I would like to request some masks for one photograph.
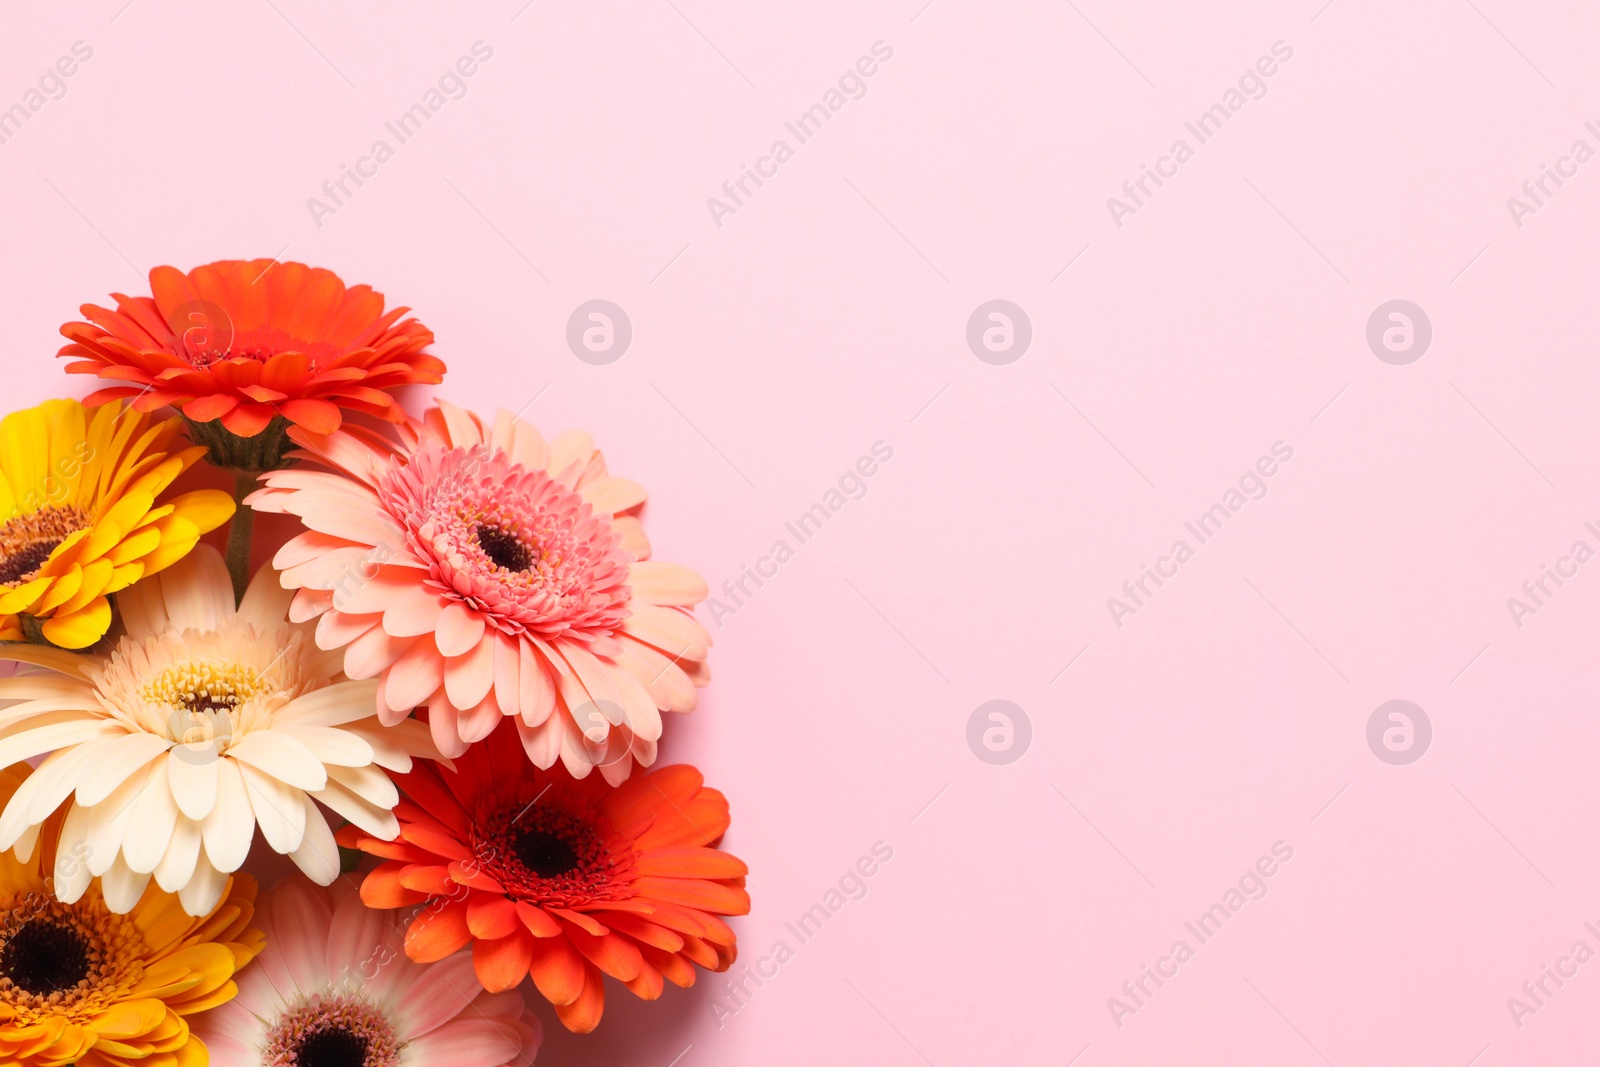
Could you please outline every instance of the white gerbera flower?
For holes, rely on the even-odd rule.
[[[119,607],[127,632],[107,653],[86,655],[30,645],[0,646],[0,657],[45,668],[0,681],[0,766],[50,753],[0,813],[0,849],[15,847],[24,860],[33,852],[41,824],[68,799],[55,872],[56,895],[65,902],[77,901],[97,875],[110,910],[124,914],[134,907],[152,877],[165,891],[178,893],[187,913],[200,916],[215,907],[231,873],[244,864],[258,825],[269,847],[290,857],[311,879],[326,885],[339,875],[338,847],[316,800],[377,837],[394,837],[397,791],[385,771],[409,771],[412,755],[437,756],[424,725],[412,721],[384,728],[375,717],[376,681],[350,681],[340,672],[340,655],[318,651],[307,626],[286,621],[289,599],[271,568],[262,568],[235,609],[230,577],[219,552],[204,546],[178,564],[120,594]]]

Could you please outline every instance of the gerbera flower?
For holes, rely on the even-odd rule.
[[[420,424],[403,427],[404,445],[392,445],[371,434],[344,431],[325,437],[292,430],[301,457],[332,467],[332,472],[299,468],[268,473],[247,503],[259,510],[297,514],[309,529],[288,542],[274,560],[284,586],[297,588],[293,618],[319,618],[316,634],[321,648],[345,648],[344,670],[351,678],[380,678],[379,715],[386,724],[402,721],[418,705],[427,705],[435,742],[450,757],[490,734],[503,717],[514,716],[529,759],[542,769],[560,760],[579,778],[598,765],[613,784],[627,778],[633,761],[653,764],[662,727],[659,710],[689,711],[709,676],[704,662],[711,639],[691,613],[708,592],[702,579],[686,567],[652,560],[638,515],[646,493],[633,481],[611,475],[588,434],[569,430],[548,444],[533,426],[502,410],[491,428],[476,416],[443,403]]]
[[[168,486],[207,451],[176,437],[179,420],[158,421],[111,403],[90,414],[76,400],[52,400],[0,419],[0,641],[45,640],[65,648],[87,648],[106,634],[111,622],[109,595],[180,560],[194,548],[200,536],[222,525],[236,507],[227,493],[207,489],[166,497]]]
[[[206,1042],[213,1067],[521,1067],[533,1062],[543,1033],[517,993],[486,994],[473,979],[471,959],[466,952],[424,967],[405,958],[398,915],[365,906],[353,886],[343,881],[326,890],[297,878],[283,882],[264,895],[259,920],[266,933],[266,949],[240,978],[237,999],[194,1020],[195,1032]]]
[[[362,898],[375,909],[426,904],[411,922],[404,944],[413,961],[442,960],[470,943],[477,977],[488,991],[510,990],[529,975],[569,1029],[587,1033],[599,1023],[604,1003],[603,975],[611,975],[643,999],[656,999],[668,980],[683,988],[695,982],[694,964],[721,972],[735,960],[735,935],[719,916],[747,914],[746,864],[714,847],[729,825],[728,805],[722,793],[705,787],[699,771],[684,765],[661,768],[611,790],[597,777],[575,780],[559,768],[545,773],[528,768],[508,725],[458,760],[454,773],[423,764],[399,780],[405,795],[395,809],[400,821],[399,839],[388,843],[353,826],[340,830],[339,842],[385,859],[361,884]]]
[[[192,1034],[187,1016],[227,1003],[236,995],[235,974],[261,950],[262,936],[254,926],[256,883],[247,874],[226,880],[219,904],[196,918],[185,914],[176,898],[151,886],[124,915],[111,911],[93,886],[71,904],[53,897],[47,872],[66,863],[81,866],[82,855],[68,851],[55,854],[60,817],[47,820],[42,843],[30,860],[0,854],[0,1062],[12,1067],[129,1067],[200,1067],[207,1062],[206,1046]],[[0,772],[0,804],[8,801],[31,777],[26,763]]]
[[[64,851],[85,861],[56,868],[56,891],[62,901],[77,901],[99,875],[107,907],[119,914],[134,908],[152,877],[196,916],[213,909],[250,849],[258,825],[269,847],[288,856],[311,877],[326,884],[339,875],[338,849],[317,801],[379,837],[396,833],[395,787],[384,770],[409,770],[412,753],[434,754],[424,725],[417,722],[384,729],[374,715],[375,682],[344,679],[335,656],[316,650],[308,628],[284,620],[289,598],[268,568],[257,574],[236,610],[227,569],[216,551],[204,545],[181,563],[118,597],[126,633],[105,655],[82,655],[28,645],[0,647],[0,657],[47,668],[0,681],[0,764],[51,753],[0,813],[0,849],[15,846],[26,857],[43,821],[69,801],[61,832]]]
[[[201,433],[224,466],[261,470],[250,461],[271,463],[276,456],[253,454],[252,448],[232,438],[255,438],[277,417],[323,434],[339,428],[343,411],[357,411],[396,421],[404,415],[388,391],[407,384],[441,382],[444,363],[421,350],[434,340],[431,331],[411,317],[399,322],[407,307],[384,310],[384,297],[364,284],[349,288],[330,270],[262,259],[214,262],[185,273],[166,265],[149,272],[153,298],[115,295],[115,311],[87,303],[79,310],[90,322],[68,323],[60,331],[70,342],[58,354],[76,359],[67,369],[118,382],[88,397],[91,404],[128,396],[144,412],[172,404],[194,423],[208,426]]]

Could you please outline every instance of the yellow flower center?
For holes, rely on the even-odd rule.
[[[224,746],[238,729],[237,713],[240,706],[267,689],[259,669],[235,662],[198,661],[170,666],[145,683],[141,693],[145,700],[172,709],[167,724],[167,737],[181,744],[220,742]]]

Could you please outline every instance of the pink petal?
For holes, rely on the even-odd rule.
[[[393,591],[383,616],[383,628],[392,635],[402,637],[418,636],[434,632],[444,609],[449,602],[446,598],[435,592],[414,584],[409,584]]]
[[[447,660],[444,677],[447,694],[452,704],[461,709],[473,708],[485,699],[492,689],[494,680],[494,653],[496,641],[480,641],[466,654]]]
[[[450,657],[464,655],[484,638],[485,624],[483,616],[460,601],[450,601],[439,615],[435,629],[435,640],[441,654]]]
[[[362,679],[373,678],[391,667],[415,644],[424,640],[416,637],[399,638],[389,634],[381,627],[373,626],[350,644],[345,653],[345,673],[352,679]]]
[[[441,686],[444,675],[444,661],[438,654],[431,641],[419,640],[391,667],[385,676],[385,698],[391,711],[408,710],[427,702]]]

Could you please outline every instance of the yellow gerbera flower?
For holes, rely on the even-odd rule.
[[[106,634],[112,620],[108,595],[183,558],[204,534],[224,524],[236,509],[232,497],[219,490],[200,490],[160,499],[173,480],[207,453],[204,447],[177,447],[178,419],[160,421],[111,403],[89,412],[77,400],[54,400],[0,418],[0,640],[16,641],[35,637],[34,626],[51,644],[70,649],[88,648]]]
[[[54,898],[46,873],[87,858],[56,855],[60,815],[43,825],[26,862],[11,852],[0,854],[0,1063],[22,1067],[122,1067],[133,1062],[155,1067],[201,1067],[209,1061],[206,1046],[192,1034],[186,1016],[230,1002],[238,991],[233,975],[264,948],[264,936],[253,927],[257,884],[246,875],[236,875],[216,909],[201,918],[185,915],[177,897],[152,884],[129,915],[112,914],[94,887],[73,905]],[[0,771],[0,794],[7,802],[31,772],[25,763]]]

